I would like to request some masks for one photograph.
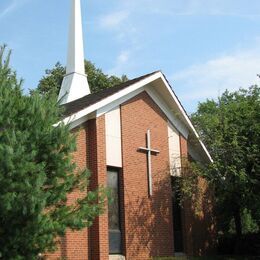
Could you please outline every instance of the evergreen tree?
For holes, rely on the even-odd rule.
[[[61,124],[56,127],[52,126],[59,121],[61,112],[56,103],[56,98],[50,96],[47,100],[36,92],[29,96],[22,95],[21,84],[17,79],[16,74],[9,67],[10,52],[6,55],[6,48],[1,46],[0,51],[0,192],[0,256],[4,259],[36,259],[39,253],[55,250],[55,241],[58,236],[64,235],[66,229],[78,230],[91,225],[95,217],[102,213],[106,193],[101,189],[91,192],[87,190],[89,174],[88,170],[79,170],[72,161],[72,153],[76,150],[75,135],[70,132],[68,125]],[[82,195],[78,200],[69,205],[67,201],[67,195],[76,190],[80,190]]]

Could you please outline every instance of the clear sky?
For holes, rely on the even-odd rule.
[[[84,33],[85,57],[93,62],[106,73],[118,75],[126,74],[130,79],[155,70],[162,70],[188,112],[194,111],[198,102],[212,97],[216,97],[226,89],[233,90],[259,82],[256,74],[260,73],[260,0],[108,0],[82,0],[82,6]],[[16,69],[19,76],[25,78],[24,89],[35,88],[45,69],[53,67],[56,62],[66,63],[68,27],[69,17],[69,0],[0,0],[0,44],[5,43],[13,50],[12,59],[12,66]]]

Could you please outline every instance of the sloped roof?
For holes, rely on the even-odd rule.
[[[94,104],[101,100],[122,90],[152,75],[157,73],[159,71],[154,71],[154,72],[138,77],[120,84],[110,88],[105,89],[99,92],[87,95],[81,98],[71,102],[62,105],[65,109],[63,115],[65,117],[69,116],[83,109],[84,108]]]
[[[94,116],[100,116],[117,104],[117,105],[127,100],[132,94],[135,95],[136,91],[148,91],[150,95],[154,98],[171,123],[176,122],[176,119],[183,123],[177,125],[173,124],[181,134],[188,136],[187,133],[182,124],[184,124],[186,128],[191,135],[192,139],[197,141],[196,142],[205,159],[212,162],[212,158],[201,140],[190,119],[183,106],[171,87],[164,74],[160,71],[156,71],[151,73],[150,73],[126,82],[114,87],[106,89],[97,93],[91,94],[69,103],[62,106],[65,108],[62,120],[55,125],[61,124],[59,123],[71,124],[71,128],[76,127]],[[156,96],[157,95],[162,96],[168,107],[161,103],[160,97]]]

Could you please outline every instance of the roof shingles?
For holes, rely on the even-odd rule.
[[[106,98],[107,97],[112,95],[118,92],[123,89],[128,87],[158,72],[159,71],[155,71],[155,72],[150,73],[134,79],[128,81],[116,86],[109,88],[106,89],[96,93],[90,94],[81,98],[65,104],[61,106],[65,109],[64,110],[63,117],[67,117],[83,109],[100,101]]]

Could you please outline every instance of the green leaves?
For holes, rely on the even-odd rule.
[[[90,86],[91,92],[92,93],[98,92],[104,89],[112,87],[128,80],[127,75],[122,75],[120,78],[115,76],[109,76],[103,73],[101,69],[95,67],[95,65],[89,61],[85,61],[85,67],[86,73],[88,77],[88,81]],[[58,95],[62,83],[63,77],[65,74],[65,68],[58,62],[53,69],[49,69],[45,71],[45,76],[40,80],[38,85],[37,90],[40,94],[49,96],[50,95]]]
[[[201,134],[202,139],[206,144],[209,149],[214,161],[213,165],[208,169],[207,174],[209,180],[213,180],[215,185],[219,211],[222,214],[220,222],[224,223],[229,221],[234,216],[234,212],[240,212],[240,214],[246,210],[249,212],[258,205],[260,200],[259,187],[260,158],[259,160],[260,148],[260,88],[256,85],[248,89],[244,89],[231,93],[226,91],[219,97],[218,101],[208,100],[206,102],[199,104],[198,111],[192,115],[192,119]],[[259,224],[260,219],[255,219]],[[223,216],[226,218],[224,221]]]
[[[61,124],[57,127],[52,126],[60,120],[61,110],[57,104],[55,94],[49,93],[48,98],[36,92],[26,97],[22,92],[20,82],[16,79],[16,75],[9,67],[10,51],[5,56],[5,48],[0,48],[0,191],[0,248],[3,259],[37,259],[38,254],[55,249],[55,238],[64,234],[67,228],[78,229],[90,226],[96,216],[102,213],[104,204],[105,193],[101,190],[93,191],[88,195],[87,190],[89,174],[88,170],[78,170],[76,166],[72,161],[72,154],[76,148],[76,135],[70,132],[69,127]],[[67,200],[69,192],[82,190],[81,198],[68,206]]]

